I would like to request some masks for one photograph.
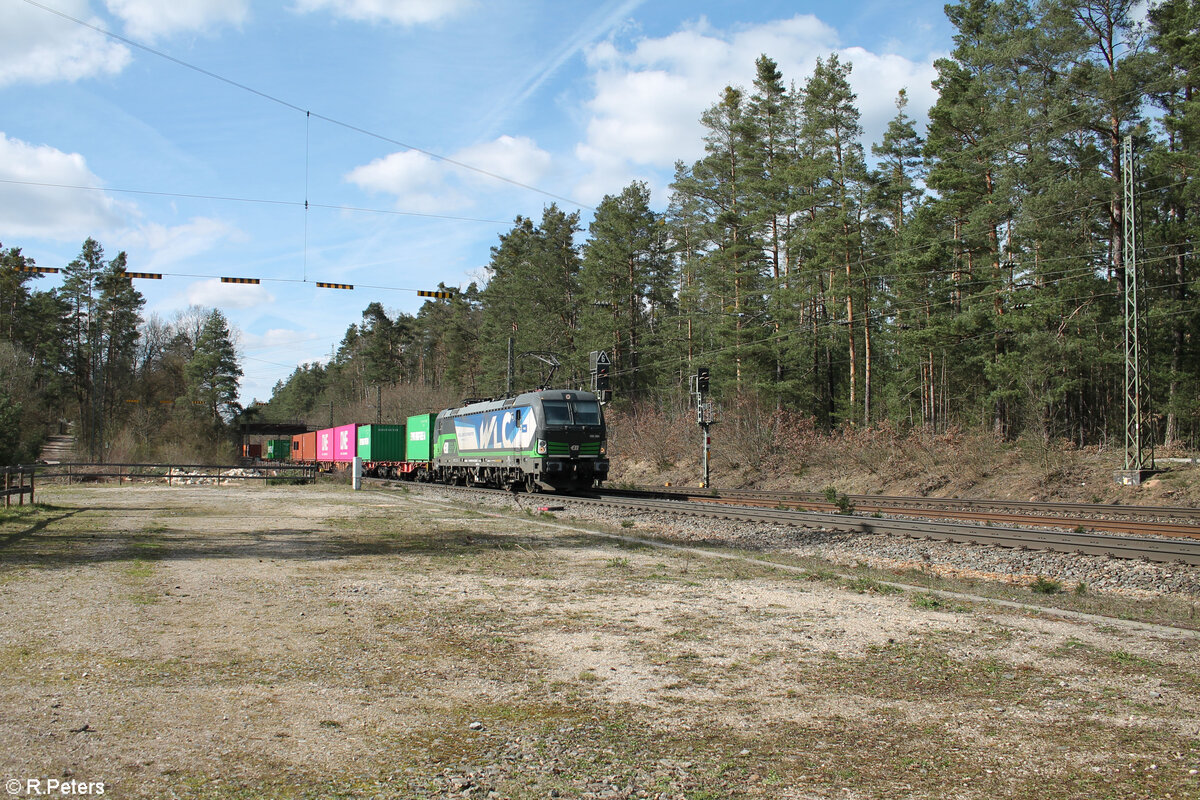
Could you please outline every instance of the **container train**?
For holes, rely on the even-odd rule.
[[[472,402],[434,414],[411,415],[404,424],[349,424],[267,442],[260,449],[266,459],[316,465],[325,470],[347,469],[357,456],[362,460],[364,475],[460,485],[481,485],[509,489],[573,491],[600,485],[608,476],[606,428],[602,407],[594,393],[569,390],[542,390],[499,399]]]

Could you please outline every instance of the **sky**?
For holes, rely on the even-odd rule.
[[[755,60],[764,53],[778,62],[785,81],[802,85],[817,59],[836,53],[851,64],[868,154],[894,115],[897,91],[909,94],[908,112],[923,127],[933,100],[934,63],[954,46],[941,0],[869,0],[838,3],[714,0],[290,0],[0,0],[0,245],[19,248],[40,267],[63,267],[78,255],[86,237],[100,241],[108,259],[126,251],[129,271],[162,273],[163,280],[136,280],[150,314],[168,320],[191,304],[220,309],[235,327],[243,371],[241,401],[264,400],[299,364],[326,360],[369,303],[379,301],[390,314],[418,312],[417,291],[484,283],[491,248],[519,215],[539,220],[547,204],[580,213],[584,231],[600,199],[639,179],[648,183],[655,209],[666,209],[675,161],[692,162],[703,155],[701,116],[727,85],[752,87]],[[222,284],[220,277],[259,278],[260,285]],[[61,277],[46,274],[32,285],[49,290]],[[318,289],[316,281],[354,285],[354,290]]]

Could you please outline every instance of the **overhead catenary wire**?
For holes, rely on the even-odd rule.
[[[563,195],[557,194],[474,165],[405,142],[348,122],[304,108],[280,97],[227,77],[137,41],[88,22],[34,0],[22,0],[27,4],[132,47],[143,51],[288,109],[305,114],[306,118],[313,117],[355,133],[422,154],[439,161],[590,211],[595,211],[594,207]]]
[[[304,204],[305,212],[305,267],[304,280],[299,282],[307,282],[306,274],[307,266],[307,212],[309,207],[308,190],[308,172],[307,174],[308,162],[307,139],[308,131],[307,120],[314,115],[311,111],[303,109],[273,96],[236,82],[183,61],[117,35],[109,32],[97,27],[73,18],[49,8],[31,0],[25,0],[29,4],[57,14],[73,21],[78,22],[103,34],[124,42],[179,64],[190,69],[193,69],[206,75],[255,94],[298,111],[304,111],[306,118],[306,187]],[[382,136],[362,129],[357,128],[346,123],[316,114],[319,118],[331,123],[344,126],[360,133],[378,138],[406,148],[421,152],[455,165],[471,169],[469,165],[460,164],[451,159],[445,158],[421,149]],[[400,287],[380,286],[357,284],[362,288],[369,288],[385,290],[402,291],[415,291]],[[893,252],[891,253],[882,253],[877,256],[872,256],[869,260],[895,257],[898,253]],[[414,214],[412,216],[421,216],[440,217],[448,219],[468,219],[470,218],[453,217],[438,215]],[[535,191],[542,191],[532,187],[514,181],[507,182]],[[502,180],[507,180],[500,176],[494,175],[482,170],[474,170],[494,178]],[[488,220],[474,220],[472,221],[488,222],[499,224],[508,224],[507,222]],[[1076,213],[1071,210],[1055,212],[1058,214],[1065,214]],[[1040,263],[1046,263],[1054,259],[1052,257],[1047,259],[1042,259]],[[1061,256],[1064,260],[1077,258],[1074,256]],[[1084,207],[1085,211],[1090,210],[1094,207],[1090,204]],[[549,195],[568,202],[574,202],[564,198],[558,197],[554,195]],[[375,213],[406,213],[404,212],[388,212],[378,211]],[[274,279],[280,282],[296,282],[280,279]],[[168,194],[162,193],[146,192],[146,194]],[[214,276],[187,276],[190,277],[216,277]],[[585,208],[591,208],[581,204],[573,203]],[[957,239],[947,239],[951,242],[960,241]],[[345,207],[326,206],[332,208],[343,208]],[[870,276],[873,278],[886,276]],[[93,187],[78,187],[81,188],[95,188]],[[1086,274],[1086,272],[1082,272],[1079,274]],[[354,209],[357,210],[367,210],[365,209]],[[185,275],[182,272],[178,275]],[[1082,108],[1079,113],[1083,113]],[[163,273],[169,275],[173,273]],[[542,192],[544,195],[549,193]]]
[[[224,76],[50,7],[34,0],[24,0],[30,5],[191,70],[295,111],[304,113],[306,121],[305,186],[304,209],[320,206],[309,202],[308,193],[309,144],[308,122],[313,116],[359,133],[409,149],[466,169],[568,202],[579,207],[594,210],[591,206],[504,177],[360,127],[301,107],[277,96]],[[1090,110],[1082,107],[1073,107],[1070,111],[1055,118],[1042,118],[1023,128],[1006,136],[1002,133],[990,132],[986,138],[989,144],[998,151],[1012,150],[1012,146],[1027,140],[1029,132],[1041,128],[1052,130],[1066,124],[1075,117],[1082,119]],[[367,211],[501,224],[509,224],[505,221],[483,220],[455,216],[356,208],[344,206],[323,206],[344,210]],[[866,258],[862,264],[881,258],[894,257],[905,251],[895,251]],[[1130,90],[1113,98],[1119,102],[1139,94],[1139,90]],[[305,218],[304,278],[307,272],[307,214]],[[179,193],[143,192],[147,194],[158,194],[183,197],[201,197]],[[1077,213],[1072,210],[1054,212],[1054,216]],[[1064,168],[1063,173],[1076,171],[1077,167],[1069,165]],[[238,198],[210,198],[234,200]],[[1043,177],[1038,183],[1051,178]]]
[[[303,201],[176,192],[110,187],[105,187],[20,180],[0,178],[0,183],[41,187],[141,195],[226,202],[309,208],[315,208],[345,212],[407,216],[454,221],[474,222],[493,225],[511,225],[512,221],[441,214],[311,202],[307,200]]]

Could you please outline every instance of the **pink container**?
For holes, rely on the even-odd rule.
[[[334,462],[334,434],[335,428],[319,430],[316,434],[316,460],[322,462]]]
[[[350,424],[337,427],[333,429],[333,462],[351,463],[357,454],[357,424]]]

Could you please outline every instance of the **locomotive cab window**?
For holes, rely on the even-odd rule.
[[[573,402],[574,420],[576,425],[601,425],[600,410],[598,402],[584,401]]]
[[[553,401],[545,400],[542,404],[545,415],[545,425],[571,425],[571,420],[569,407],[567,401]]]

